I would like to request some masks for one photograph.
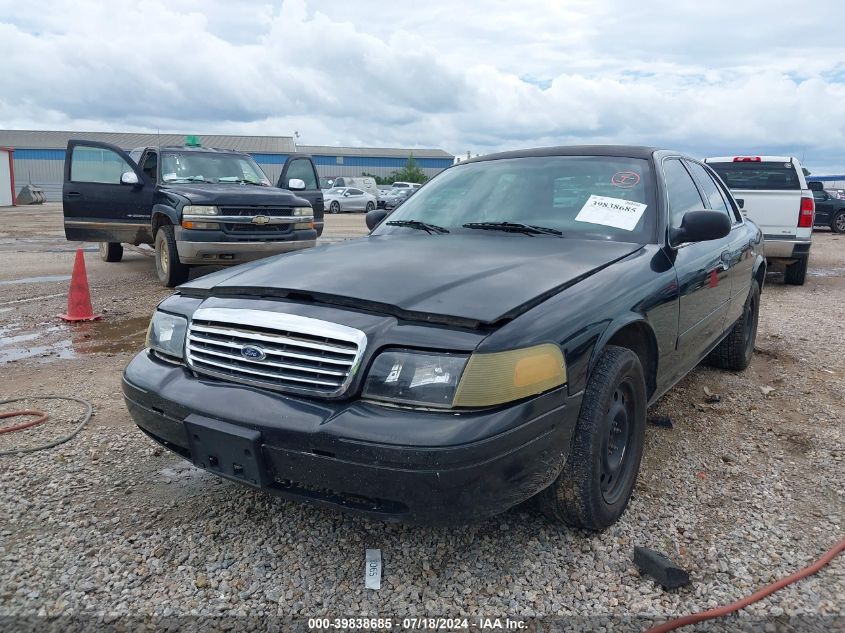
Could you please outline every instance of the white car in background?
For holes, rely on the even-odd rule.
[[[324,203],[326,211],[334,214],[348,212],[368,212],[375,209],[377,205],[377,201],[376,197],[360,189],[352,187],[335,187],[324,192]]]

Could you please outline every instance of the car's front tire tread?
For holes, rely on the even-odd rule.
[[[539,494],[537,500],[540,508],[549,518],[570,526],[601,531],[613,524],[622,514],[626,508],[635,484],[644,442],[647,397],[643,369],[638,357],[631,349],[615,346],[607,346],[592,371],[585,390],[570,451],[561,473],[553,483]],[[634,460],[619,499],[611,505],[607,503],[601,490],[601,448],[607,422],[605,418],[617,387],[624,378],[630,378],[635,395],[635,414],[631,450],[626,459]]]

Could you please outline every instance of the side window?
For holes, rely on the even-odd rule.
[[[364,192],[358,189],[350,188],[347,192],[351,194],[350,195],[356,196],[364,194],[362,193]]]
[[[158,154],[154,151],[149,151],[143,159],[142,171],[154,182],[157,182],[158,164]]]
[[[296,178],[304,181],[306,190],[314,190],[319,188],[315,172],[310,161],[303,159],[296,159],[291,162],[286,175],[287,180]]]
[[[722,182],[720,182],[718,178],[713,178],[722,196],[725,203],[729,210],[729,214],[732,218],[733,224],[738,224],[743,222],[743,217],[737,204],[733,200],[731,195]]]
[[[120,184],[121,174],[127,171],[134,171],[132,167],[120,156],[112,150],[103,148],[83,146],[74,146],[71,158],[70,180],[74,182],[112,184]]]
[[[731,216],[729,209],[716,184],[712,179],[706,169],[701,165],[697,163],[689,161],[685,161],[690,171],[694,176],[706,197],[711,209],[721,211]]]
[[[663,168],[667,191],[670,221],[670,227],[679,229],[684,214],[689,211],[704,209],[704,204],[692,178],[679,159],[670,159],[663,162]]]

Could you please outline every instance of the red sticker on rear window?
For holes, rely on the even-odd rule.
[[[637,185],[640,181],[640,177],[636,172],[628,171],[624,171],[620,172],[616,172],[611,179],[611,184],[617,187],[624,188],[631,188]]]

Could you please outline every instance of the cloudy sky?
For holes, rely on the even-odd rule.
[[[0,0],[0,128],[265,134],[288,135],[299,130],[301,144],[443,148],[456,154],[522,147],[589,142],[645,143],[678,148],[697,156],[743,153],[794,154],[815,174],[845,173],[845,41],[839,1],[712,0],[708,2],[605,0],[379,2],[340,0],[213,0],[75,1]]]

